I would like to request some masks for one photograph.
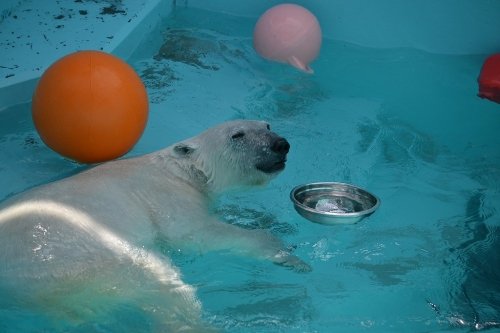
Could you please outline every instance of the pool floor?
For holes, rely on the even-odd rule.
[[[150,95],[151,112],[147,130],[128,157],[153,151],[194,135],[208,127],[229,119],[243,118],[269,120],[273,129],[288,139],[291,149],[285,171],[267,187],[225,195],[219,199],[213,211],[225,221],[245,227],[267,229],[290,245],[297,255],[312,265],[312,272],[300,274],[268,263],[234,256],[227,253],[180,253],[158,241],[158,250],[171,257],[181,270],[185,281],[196,287],[207,323],[229,332],[463,332],[479,329],[500,330],[500,270],[498,249],[500,245],[500,109],[498,105],[477,97],[477,77],[486,54],[457,56],[432,54],[412,49],[372,49],[334,40],[325,40],[318,60],[312,64],[315,75],[303,74],[288,66],[263,60],[253,52],[251,35],[255,20],[178,7],[154,33],[148,35],[128,61],[142,77]],[[0,199],[86,168],[60,157],[43,145],[30,120],[30,106],[28,102],[0,112],[0,160]],[[369,190],[381,199],[381,206],[372,216],[355,225],[325,226],[308,222],[295,212],[288,196],[293,186],[314,181],[335,181],[351,183]],[[9,332],[57,329],[3,300],[0,309],[0,331]],[[83,326],[66,326],[74,330],[149,332],[148,318],[117,308],[106,325],[87,323]]]

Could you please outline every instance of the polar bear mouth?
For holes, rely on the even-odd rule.
[[[286,160],[286,158],[285,158],[278,161],[269,161],[257,164],[256,167],[259,170],[265,173],[273,173],[281,171],[285,168]]]

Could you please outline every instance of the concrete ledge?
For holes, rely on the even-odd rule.
[[[29,101],[39,78],[47,67],[62,56],[80,50],[90,49],[101,50],[112,53],[124,59],[128,58],[135,49],[144,35],[152,31],[160,21],[170,13],[173,4],[172,0],[123,0],[119,6],[110,5],[110,1],[81,2],[69,0],[65,1],[10,1],[0,5],[2,16],[0,20],[0,46],[3,50],[0,54],[0,110],[13,105]]]

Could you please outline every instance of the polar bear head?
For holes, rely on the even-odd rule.
[[[234,120],[209,129],[197,136],[178,143],[172,146],[172,152],[178,165],[188,174],[188,178],[195,179],[197,183],[201,183],[210,192],[217,193],[234,187],[265,184],[285,168],[286,157],[290,147],[288,141],[270,130],[270,125],[264,121]]]

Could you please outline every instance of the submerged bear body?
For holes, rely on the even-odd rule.
[[[13,295],[13,300],[31,304],[35,309],[39,307],[63,317],[71,312],[76,321],[98,316],[94,309],[91,316],[77,300],[89,296],[96,297],[100,310],[122,298],[129,297],[140,302],[147,299],[145,290],[126,290],[131,279],[141,279],[147,290],[156,290],[162,295],[159,304],[149,305],[157,319],[159,330],[195,330],[203,325],[199,323],[201,305],[198,301],[193,287],[183,282],[179,271],[166,256],[154,250],[154,242],[159,236],[174,248],[194,248],[200,252],[221,249],[233,250],[236,254],[265,259],[300,271],[309,269],[306,263],[284,250],[283,244],[276,238],[260,230],[245,230],[219,221],[208,210],[213,197],[229,188],[265,184],[284,169],[289,146],[287,141],[270,130],[268,123],[240,120],[225,123],[204,132],[197,136],[144,156],[105,163],[74,176],[36,188],[9,199],[0,205],[0,277],[4,288],[26,285],[24,292]],[[89,309],[95,305],[87,299]]]

